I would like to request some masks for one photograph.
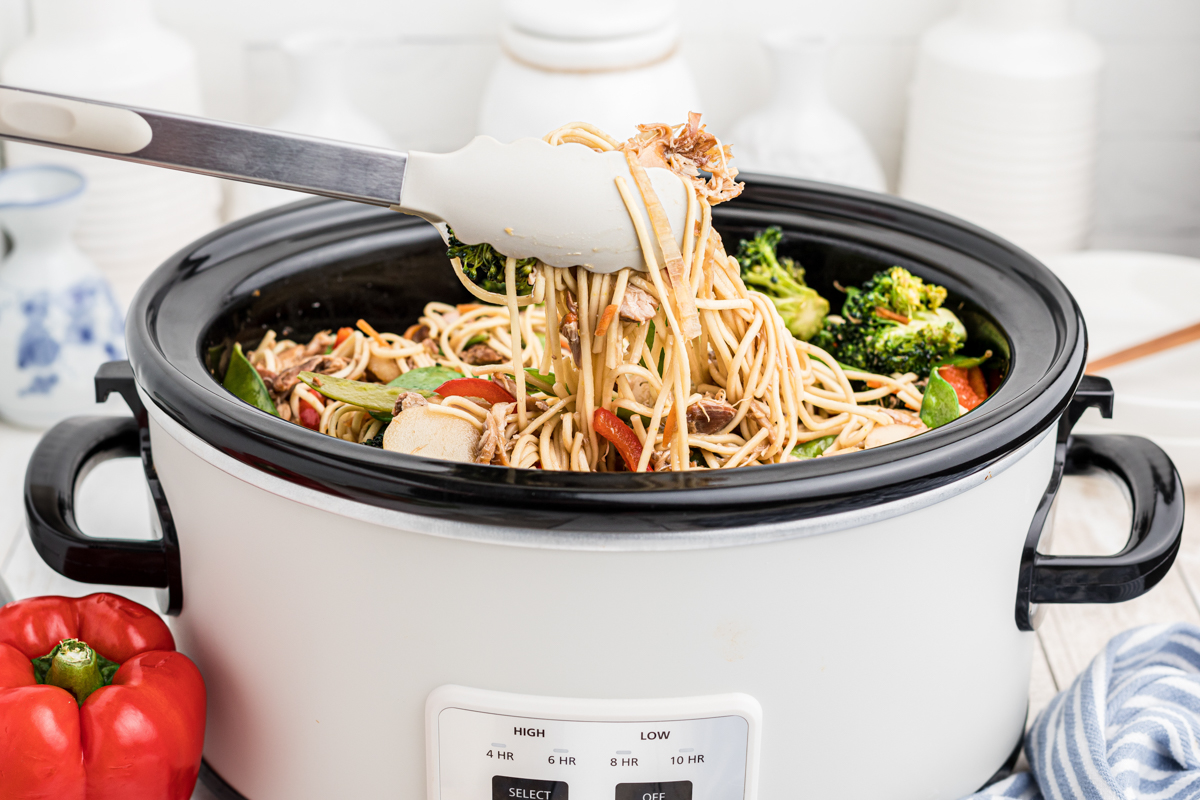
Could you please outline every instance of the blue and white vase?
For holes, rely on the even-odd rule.
[[[95,409],[93,378],[100,363],[124,358],[123,318],[108,284],[95,264],[74,244],[71,238],[79,213],[86,180],[80,173],[61,166],[39,165],[0,171],[0,225],[12,246],[0,266],[0,415],[9,422],[32,427],[48,427],[63,418]]]

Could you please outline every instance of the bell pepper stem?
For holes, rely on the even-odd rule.
[[[104,661],[93,649],[83,642],[76,639],[66,639],[59,643],[49,656],[50,663],[44,679],[45,684],[59,687],[71,693],[80,705],[97,689],[107,684],[102,670]]]

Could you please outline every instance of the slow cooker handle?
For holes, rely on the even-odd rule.
[[[1184,516],[1184,494],[1181,480],[1167,453],[1146,438],[1124,435],[1073,435],[1069,431],[1087,406],[1099,405],[1111,417],[1112,389],[1106,380],[1088,376],[1081,385],[1075,401],[1060,423],[1059,452],[1051,482],[1028,539],[1020,573],[1016,621],[1021,630],[1034,630],[1037,603],[1112,603],[1133,599],[1149,591],[1167,574],[1180,548]],[[1094,469],[1108,471],[1127,485],[1132,503],[1131,535],[1125,547],[1117,554],[1105,556],[1060,556],[1040,554],[1036,547],[1062,475],[1082,474]]]
[[[165,614],[178,614],[182,607],[182,584],[177,536],[166,498],[149,455],[148,438],[137,418],[90,416],[67,419],[50,429],[39,442],[29,462],[25,483],[25,503],[31,539],[37,552],[52,569],[70,579],[87,583],[160,588],[160,604]],[[88,471],[103,461],[125,457],[141,457],[163,537],[152,541],[92,538],[82,533],[75,518],[75,491]],[[102,375],[116,380],[115,372],[128,370],[128,381],[132,383],[132,373],[127,362],[116,362],[103,368],[97,378],[98,394],[105,396],[117,386],[102,386]]]
[[[1140,596],[1157,584],[1171,567],[1181,543],[1184,514],[1184,494],[1181,480],[1173,464],[1163,450],[1142,436],[1111,435],[1072,435],[1068,445],[1064,475],[1081,474],[1097,469],[1112,473],[1128,487],[1132,501],[1132,527],[1130,539],[1123,550],[1111,556],[1060,556],[1035,554],[1030,600],[1035,603],[1079,603],[1120,602]]]

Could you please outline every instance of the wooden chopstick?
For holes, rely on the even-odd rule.
[[[1200,340],[1200,323],[1196,323],[1156,338],[1119,351],[1088,363],[1085,374],[1096,374],[1106,369],[1136,360],[1198,340]]]

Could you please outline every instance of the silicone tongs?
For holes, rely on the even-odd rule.
[[[213,120],[0,86],[0,137],[101,156],[392,208],[452,227],[457,237],[468,244],[487,242],[503,254],[519,258],[536,257],[554,267],[584,266],[600,273],[627,267],[646,269],[635,229],[613,179],[622,176],[635,197],[647,231],[653,230],[622,152],[599,153],[579,144],[552,146],[536,139],[521,139],[507,145],[480,135],[459,151],[443,154],[396,151]],[[646,170],[678,239],[682,235],[688,199],[682,180],[666,169]]]

